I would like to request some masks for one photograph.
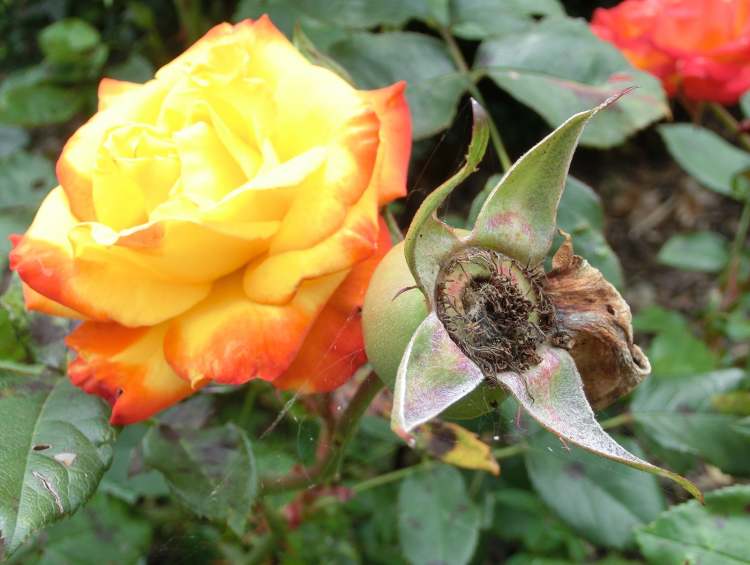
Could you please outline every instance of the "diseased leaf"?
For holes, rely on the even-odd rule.
[[[570,117],[566,122],[531,149],[515,163],[489,195],[479,213],[471,235],[466,239],[469,244],[492,248],[516,259],[523,264],[537,265],[543,260],[550,248],[555,233],[557,212],[572,157],[584,127],[594,115],[616,101],[624,93],[620,93],[594,108]]]
[[[486,113],[476,101],[472,101],[473,115],[474,119],[471,140],[464,164],[459,171],[427,196],[413,218],[404,241],[404,253],[411,272],[428,300],[432,304],[436,281],[441,265],[450,252],[459,244],[459,234],[437,217],[437,210],[456,187],[475,171],[485,153],[489,138],[489,119]]]
[[[377,34],[363,32],[356,33],[332,46],[328,53],[349,72],[358,87],[369,89],[383,87],[401,80],[407,81],[406,95],[412,117],[413,139],[423,139],[441,131],[452,123],[458,101],[467,88],[466,80],[455,66],[444,44],[436,38],[419,33],[407,32],[389,32]]]
[[[622,549],[634,545],[633,529],[654,519],[666,507],[659,484],[653,476],[628,468],[613,468],[614,464],[575,447],[566,449],[554,435],[540,431],[529,439],[529,448],[524,453],[527,468],[535,490],[550,507],[571,527],[596,544]],[[627,446],[631,452],[639,453],[639,447],[631,440],[623,437],[617,439],[620,444]]]
[[[467,469],[483,470],[498,476],[501,468],[493,456],[489,445],[485,443],[474,433],[455,423],[433,420],[418,427],[414,432],[416,439],[416,447],[425,451],[430,455],[448,464]]]
[[[655,466],[632,454],[612,439],[600,426],[584,394],[581,380],[572,357],[564,350],[543,346],[539,350],[542,362],[521,374],[506,372],[497,374],[495,378],[508,389],[528,413],[544,427],[565,441],[570,442],[595,454],[656,475],[675,481],[697,498],[702,498],[700,490],[691,482],[677,474]]]
[[[707,493],[704,507],[693,501],[676,506],[663,513],[657,520],[636,532],[637,541],[648,562],[654,565],[683,565],[690,564],[723,565],[738,565],[750,563],[747,534],[750,529],[750,486],[738,485]]]
[[[685,123],[660,125],[658,129],[670,153],[685,171],[708,188],[725,196],[736,197],[733,185],[738,174],[750,168],[750,153],[740,150],[712,131],[697,125]]]
[[[470,561],[478,540],[480,524],[480,512],[469,497],[461,474],[452,467],[440,465],[410,476],[401,483],[398,502],[400,544],[404,555],[412,565],[425,565],[439,563],[463,565]]]
[[[101,494],[97,494],[73,516],[46,529],[43,534],[20,549],[8,565],[54,565],[73,564],[78,565],[133,564],[145,561],[150,545],[152,526],[144,519],[133,516],[125,504]]]
[[[396,379],[392,412],[392,428],[398,433],[408,433],[417,426],[431,419],[478,387],[486,379],[481,371],[459,348],[451,339],[442,323],[433,311],[421,324],[412,337],[401,361]]]
[[[244,431],[231,424],[212,428],[178,427],[165,423],[161,423],[149,430],[142,442],[145,465],[163,474],[171,491],[177,499],[198,515],[226,524],[238,535],[244,533],[257,490],[257,474],[250,441]]]
[[[581,137],[583,146],[610,147],[620,144],[629,136],[653,122],[670,115],[668,103],[658,79],[630,66],[618,49],[594,36],[585,21],[566,18],[548,18],[533,26],[482,43],[475,58],[474,71],[485,73],[501,88],[542,115],[550,125],[557,127],[574,114],[606,100],[626,88],[637,85],[638,89],[610,111],[599,115]]]
[[[56,378],[48,375],[15,377],[0,373],[0,413],[3,417],[0,436],[0,550],[10,554],[32,533],[57,520],[76,511],[94,492],[104,472],[111,462],[115,432],[108,422],[109,409],[103,401],[76,388],[64,378]]]
[[[659,251],[658,260],[663,264],[684,270],[706,272],[719,272],[725,267],[729,259],[728,243],[720,234],[709,231],[703,231],[686,234],[673,235]]]
[[[746,437],[732,426],[740,419],[732,414],[722,414],[713,407],[713,397],[733,391],[742,383],[744,376],[741,369],[725,369],[703,374],[681,376],[677,378],[662,377],[655,375],[642,384],[635,392],[631,406],[631,411],[636,423],[636,430],[639,436],[643,436],[665,450],[702,458],[729,474],[750,475],[750,454]]]

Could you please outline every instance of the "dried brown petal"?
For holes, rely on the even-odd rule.
[[[604,408],[637,386],[651,372],[648,359],[638,346],[633,343],[631,310],[620,294],[602,275],[583,258],[574,254],[570,236],[562,231],[565,241],[553,258],[552,269],[547,276],[544,290],[556,309],[556,317],[561,333],[559,346],[569,350],[581,375],[586,395],[593,408],[597,410]]]

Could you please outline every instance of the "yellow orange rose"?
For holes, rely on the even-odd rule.
[[[209,381],[237,384],[259,377],[281,387],[313,392],[331,390],[345,381],[364,360],[359,315],[364,293],[375,265],[390,245],[378,207],[404,194],[411,141],[410,119],[401,84],[375,91],[358,91],[330,71],[309,63],[264,16],[260,20],[217,26],[182,55],[158,71],[155,79],[142,85],[103,79],[99,89],[99,111],[69,139],[56,166],[60,185],[47,196],[25,236],[15,237],[11,263],[22,279],[28,308],[85,320],[67,339],[77,356],[68,369],[73,383],[112,402],[112,422],[122,424],[138,421],[182,399]]]

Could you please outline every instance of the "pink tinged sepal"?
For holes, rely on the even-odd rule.
[[[530,415],[544,427],[564,441],[574,444],[595,454],[674,481],[700,500],[704,498],[697,486],[684,477],[653,465],[637,457],[621,446],[603,430],[597,421],[584,393],[582,381],[572,357],[564,350],[542,345],[538,351],[542,362],[522,373],[508,372],[498,373],[494,378],[508,390]]]
[[[395,382],[391,426],[394,431],[403,437],[416,427],[435,417],[447,408],[466,396],[479,386],[486,379],[481,371],[458,347],[451,339],[442,323],[433,312],[422,322],[411,339],[401,361]]]
[[[611,105],[633,89],[626,89],[595,108],[574,115],[519,159],[503,177],[487,198],[479,213],[473,230],[466,240],[466,244],[492,248],[525,264],[535,266],[542,262],[549,251],[555,233],[557,211],[574,151],[585,126],[599,111]]]
[[[486,111],[472,98],[473,121],[472,136],[464,164],[458,172],[427,196],[415,215],[405,237],[404,251],[408,265],[416,281],[428,299],[432,302],[437,278],[442,262],[462,243],[458,232],[437,218],[437,210],[454,189],[476,170],[486,151],[489,137],[489,118]]]

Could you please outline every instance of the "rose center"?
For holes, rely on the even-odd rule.
[[[492,250],[481,248],[468,248],[452,256],[441,268],[436,289],[437,313],[454,342],[488,375],[508,370],[523,371],[541,360],[535,350],[552,331],[554,316],[551,304],[542,291],[543,270],[527,268],[512,259]]]

